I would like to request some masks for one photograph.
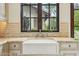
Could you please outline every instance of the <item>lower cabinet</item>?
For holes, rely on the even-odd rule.
[[[60,54],[58,55],[65,56],[77,56],[78,54],[78,42],[68,41],[61,41],[63,42],[58,42],[60,43],[59,48],[60,46],[59,51]]]
[[[22,53],[22,42],[16,41],[11,41],[13,42],[8,42],[9,46],[8,45],[9,49],[9,56],[20,56]]]
[[[19,50],[10,50],[9,52],[9,56],[20,56],[21,55],[21,51]]]
[[[2,45],[0,45],[0,57],[2,54]]]
[[[11,42],[7,42],[7,43],[3,45],[3,49],[2,54],[4,56],[20,56],[22,53],[22,42],[16,41],[9,41]]]
[[[2,46],[2,56],[8,56],[8,50],[9,52],[8,48],[8,44],[6,43],[5,42]]]
[[[62,50],[61,52],[60,50],[60,55],[63,56],[77,56],[77,50],[71,50],[73,51],[69,50]]]
[[[0,45],[0,56],[18,56],[22,55],[22,42],[20,41],[21,42],[17,41],[11,41],[9,42],[8,42],[2,45]],[[76,42],[72,41],[59,41],[59,55],[62,56],[79,56],[79,42],[74,41]]]

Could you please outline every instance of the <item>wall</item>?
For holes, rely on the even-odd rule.
[[[5,33],[6,26],[7,24],[5,20],[3,20],[7,17],[4,16],[6,15],[5,10],[5,4],[4,3],[0,3],[0,37],[4,37]]]
[[[5,16],[5,4],[4,3],[0,3],[0,16],[3,15],[1,16]]]
[[[21,31],[20,27],[21,29],[20,25],[21,21],[20,23],[20,4],[19,3],[15,4],[17,3],[10,3],[12,4],[8,4],[9,9],[7,10],[9,10],[8,13],[7,18],[8,16],[8,24],[6,32],[6,36],[4,37],[23,37],[32,36],[36,36],[38,32],[21,32]],[[69,25],[70,19],[70,4],[65,4],[67,3],[61,4],[63,3],[59,4],[59,22],[60,20],[59,27],[60,25],[59,30],[61,31],[57,32],[53,32],[47,33],[49,32],[44,32],[42,33],[46,36],[53,37],[69,37],[70,35],[69,36],[70,32],[69,29],[70,29]],[[47,34],[48,34],[48,35],[47,36]]]

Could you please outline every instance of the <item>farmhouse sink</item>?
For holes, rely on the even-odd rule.
[[[50,39],[38,38],[40,39],[31,39],[33,38],[29,39],[23,42],[23,55],[58,55],[59,51],[59,45],[57,41]]]

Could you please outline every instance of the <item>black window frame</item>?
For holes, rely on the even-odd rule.
[[[71,17],[71,23],[70,21],[71,26],[70,24],[71,30],[70,28],[71,33],[71,37],[74,38],[75,36],[74,37],[75,32],[74,34],[74,28],[77,27],[76,25],[75,27],[74,21],[75,23],[74,16],[74,10],[79,10],[79,9],[74,9],[74,3],[72,3],[70,4],[71,10],[70,8],[71,13],[70,11]],[[78,27],[79,27],[79,26],[78,26]]]
[[[39,29],[42,29],[42,19],[41,19],[41,22],[39,22],[39,20],[38,21],[39,23],[38,23],[38,30],[30,30],[30,31],[25,31],[25,30],[22,30],[23,26],[22,24],[23,24],[23,6],[26,6],[27,5],[26,3],[21,3],[21,14],[20,15],[21,15],[21,32],[39,32]],[[57,25],[57,30],[56,31],[50,31],[50,30],[47,30],[47,31],[44,30],[41,30],[41,32],[59,32],[59,3],[56,3],[57,12],[56,12],[57,16],[56,16],[57,19],[56,20],[57,22],[56,22],[57,23],[56,25]],[[44,17],[42,17],[42,14],[40,18],[39,15],[41,14],[40,12],[42,11],[40,11],[40,12],[38,11],[38,16],[37,17],[39,19]],[[39,4],[39,6],[40,6],[40,4],[42,4],[42,3],[36,3]],[[38,7],[40,9],[40,7]],[[49,3],[48,3],[49,4]],[[31,12],[31,11],[30,11]],[[40,14],[39,14],[40,13]]]

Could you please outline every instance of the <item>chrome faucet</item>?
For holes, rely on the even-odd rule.
[[[37,37],[45,37],[45,35],[43,34],[41,29],[39,29],[39,31],[36,36]],[[48,34],[47,33],[47,35],[48,35]]]
[[[43,34],[41,29],[39,29],[39,37],[44,37],[44,34]]]

